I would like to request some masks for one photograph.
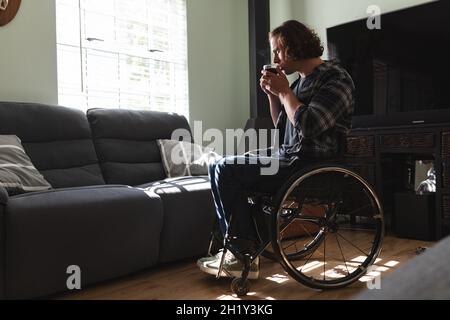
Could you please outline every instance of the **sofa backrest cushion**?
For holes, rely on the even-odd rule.
[[[9,194],[16,194],[35,191],[49,190],[51,186],[38,171],[34,166],[24,149],[19,138],[14,135],[0,135],[0,186],[5,188]]]
[[[159,148],[156,139],[170,139],[174,129],[186,129],[191,136],[189,125],[185,117],[176,114],[152,111],[147,111],[116,109],[90,109],[87,113],[97,153],[106,183],[112,184],[124,184],[135,186],[167,178],[162,164]]]
[[[82,111],[63,107],[28,103],[0,102],[0,134],[7,134],[16,135],[21,139],[24,149],[37,169],[54,188],[59,188],[83,186],[105,184],[93,143],[89,124],[85,115]]]

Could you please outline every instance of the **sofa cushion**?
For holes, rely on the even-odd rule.
[[[93,283],[124,275],[153,266],[157,262],[159,251],[159,241],[163,217],[161,200],[157,195],[124,186],[92,186],[88,187],[61,189],[30,193],[10,197],[4,213],[4,224],[7,231],[5,236],[6,250],[1,256],[6,256],[6,294],[8,298],[30,298],[67,291],[66,282],[69,276],[66,271],[69,266],[75,265],[81,268],[81,289]]]
[[[51,186],[36,169],[27,155],[24,150],[20,140],[16,135],[0,135],[0,185],[6,188],[9,194],[14,194],[32,191],[49,190]]]
[[[208,164],[217,160],[220,156],[210,149],[209,148],[205,148],[199,145],[185,141],[180,141],[168,139],[158,139],[157,142],[160,152],[164,169],[167,177],[170,178],[184,176],[195,176],[208,175]]]
[[[7,102],[0,102],[0,134],[17,135],[21,140],[24,148],[34,165],[51,185],[55,188],[71,187],[104,184],[104,182],[91,136],[89,124],[86,117],[82,111],[58,106],[51,106],[38,104]]]
[[[156,141],[158,139],[170,139],[173,131],[177,129],[183,129],[190,134],[189,125],[184,117],[176,114],[150,111],[146,111],[115,109],[89,109],[87,115],[92,131],[94,141],[104,177],[107,183],[117,184],[138,185],[166,178],[162,164],[159,150]]]
[[[198,176],[196,177],[183,177],[167,179],[157,182],[140,186],[150,192],[158,194],[162,199],[164,214],[164,221],[161,236],[161,244],[159,262],[164,263],[206,254],[208,247],[211,232],[213,228],[215,213],[215,208],[210,187],[209,178],[204,176]]]

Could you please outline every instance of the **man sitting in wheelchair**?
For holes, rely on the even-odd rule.
[[[247,193],[252,192],[260,192],[274,194],[292,173],[307,165],[323,160],[338,157],[342,147],[342,142],[351,126],[351,117],[353,112],[355,87],[350,75],[335,61],[325,61],[321,59],[323,48],[320,40],[314,31],[298,21],[291,20],[284,23],[269,33],[269,39],[276,69],[261,71],[260,86],[269,99],[271,117],[275,126],[280,131],[280,146],[276,153],[271,155],[274,161],[279,161],[279,169],[275,174],[267,175],[261,170],[268,165],[267,159],[249,155],[225,157],[208,167],[220,231],[225,238],[232,232],[233,237],[251,240],[259,237],[249,210]],[[243,269],[242,263],[229,251],[223,261],[223,271],[221,275],[238,277]],[[223,252],[219,252],[216,256],[201,258],[197,263],[201,270],[209,274],[217,275]],[[259,259],[255,258],[251,264],[248,279],[256,279],[259,274]],[[299,78],[290,86],[286,75],[298,74]],[[232,215],[233,231],[230,230],[230,219]]]

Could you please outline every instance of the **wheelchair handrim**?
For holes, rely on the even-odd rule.
[[[320,289],[341,287],[349,284],[359,279],[366,272],[368,267],[374,263],[381,250],[381,245],[384,234],[383,210],[381,204],[372,187],[359,175],[343,167],[337,166],[323,166],[310,171],[307,168],[293,176],[283,187],[280,191],[275,202],[278,211],[273,215],[272,222],[277,231],[272,234],[272,247],[275,253],[278,257],[285,270],[294,278],[305,285]],[[284,251],[280,249],[282,245],[279,231],[280,227],[278,217],[282,209],[282,205],[293,190],[303,181],[314,175],[329,172],[339,172],[345,175],[348,175],[356,179],[370,194],[370,200],[374,201],[377,212],[373,217],[375,221],[376,232],[370,254],[356,270],[344,277],[337,280],[325,280],[313,279],[304,274],[300,271],[294,271],[295,267],[292,265],[288,256]],[[286,193],[281,191],[287,189]],[[276,235],[276,239],[273,238]]]

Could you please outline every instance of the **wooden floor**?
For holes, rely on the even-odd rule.
[[[113,300],[238,300],[230,291],[230,279],[224,278],[217,280],[212,276],[205,274],[198,269],[195,259],[154,268],[148,271],[94,286],[78,292],[56,297],[56,299]],[[262,258],[261,263],[261,271],[259,280],[251,280],[251,292],[242,300],[280,300],[335,299],[348,299],[365,289],[367,284],[361,280],[371,280],[373,277],[368,276],[345,288],[328,291],[313,290],[300,284],[289,277],[278,263]],[[417,255],[415,250],[419,247],[431,247],[434,243],[421,241],[401,239],[387,236],[384,240],[382,252],[373,269],[381,275],[381,285],[384,276],[397,269],[406,262]]]

